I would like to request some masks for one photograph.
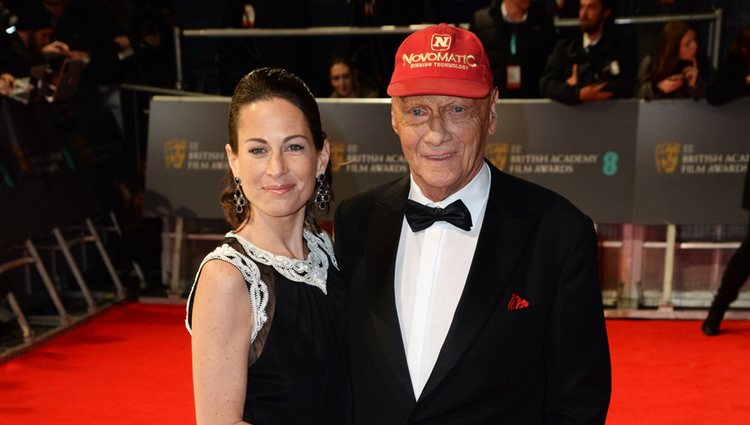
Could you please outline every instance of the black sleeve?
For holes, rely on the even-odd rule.
[[[629,98],[633,96],[634,89],[637,77],[637,55],[634,46],[629,43],[620,43],[615,54],[620,68],[620,74],[609,80],[605,90],[613,92],[615,98]]]
[[[565,80],[571,75],[571,67],[568,58],[569,41],[564,39],[557,42],[552,52],[549,57],[543,74],[540,83],[540,96],[550,98],[568,104],[575,104],[580,103],[579,98],[579,91],[577,87],[568,85]]]
[[[597,239],[593,224],[588,217],[581,217],[566,233],[568,247],[550,320],[551,324],[546,355],[549,380],[549,388],[546,406],[546,416],[550,424],[601,425],[605,423],[611,392],[611,363],[597,268]]]
[[[715,73],[707,88],[706,95],[707,100],[710,104],[719,105],[727,103],[744,93],[747,94],[750,90],[746,80],[746,76],[749,71],[743,62],[741,58],[734,57],[730,57],[725,65],[719,68],[718,72]]]

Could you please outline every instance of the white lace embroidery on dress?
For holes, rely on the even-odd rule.
[[[272,266],[283,276],[294,281],[306,283],[320,289],[327,295],[326,280],[327,282],[328,259],[331,258],[334,266],[338,269],[330,239],[325,232],[315,235],[307,229],[303,229],[303,236],[307,243],[309,251],[308,257],[304,260],[294,259],[283,256],[278,256],[257,247],[242,237],[232,232],[227,233],[227,237],[235,237],[252,259],[266,265]]]
[[[283,256],[277,256],[254,245],[241,236],[231,231],[227,233],[225,237],[231,237],[236,239],[248,255],[244,255],[227,244],[223,244],[205,257],[200,266],[187,301],[187,308],[189,309],[199,275],[203,267],[208,261],[216,259],[228,262],[233,265],[242,273],[244,280],[248,283],[253,315],[253,327],[251,335],[251,343],[255,341],[258,333],[268,319],[266,311],[269,295],[266,283],[262,281],[260,273],[255,261],[273,267],[282,275],[290,280],[305,283],[318,288],[327,295],[326,283],[327,279],[328,261],[330,257],[334,267],[338,268],[331,240],[325,232],[316,235],[304,228],[303,235],[310,252],[306,260],[291,259]],[[191,328],[186,314],[185,326],[191,333]]]
[[[201,263],[187,301],[187,307],[189,310],[198,279],[203,267],[208,261],[216,259],[228,262],[237,268],[241,273],[244,279],[248,284],[248,290],[251,302],[251,306],[253,313],[253,326],[250,339],[251,343],[255,341],[258,333],[262,327],[268,320],[266,309],[269,297],[268,290],[266,283],[262,281],[260,272],[256,264],[248,258],[227,244],[223,244],[207,255]],[[185,324],[188,331],[192,334],[192,331],[186,311],[186,317]]]

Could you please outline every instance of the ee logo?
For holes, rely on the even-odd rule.
[[[618,170],[618,158],[619,158],[617,153],[613,151],[608,151],[602,156],[603,165],[602,169],[603,173],[607,176],[612,176],[616,174]]]

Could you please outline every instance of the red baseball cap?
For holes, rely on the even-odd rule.
[[[494,86],[492,73],[486,53],[478,37],[470,31],[442,23],[422,29],[411,34],[402,42],[396,54],[394,71],[386,93],[390,96],[434,95],[442,95],[473,98],[482,98],[488,95]]]

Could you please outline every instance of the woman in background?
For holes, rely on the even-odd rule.
[[[696,31],[683,21],[673,21],[666,24],[659,41],[656,55],[644,57],[639,67],[639,87],[638,96],[647,100],[666,98],[689,98],[698,99],[704,96],[709,77],[710,66],[704,56],[698,53],[699,47]]]
[[[329,80],[333,90],[330,96],[332,98],[373,98],[378,96],[377,91],[364,84],[360,80],[358,70],[355,68],[350,60],[344,57],[334,57],[329,64]]]
[[[330,185],[329,145],[322,130],[318,107],[307,86],[296,76],[283,70],[263,68],[246,75],[237,85],[229,107],[229,143],[225,146],[230,168],[229,181],[221,197],[226,219],[234,229],[227,234],[223,244],[207,256],[201,264],[188,300],[186,324],[192,335],[193,374],[197,424],[346,424],[350,420],[349,384],[344,303],[346,296],[328,235],[319,228],[314,217],[315,210],[326,211],[331,200]]]

